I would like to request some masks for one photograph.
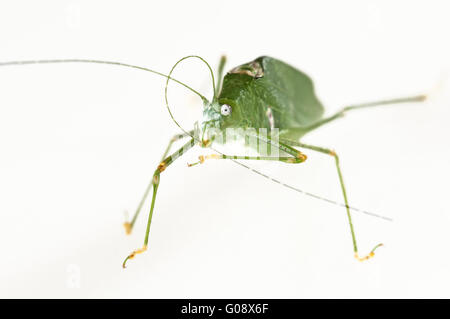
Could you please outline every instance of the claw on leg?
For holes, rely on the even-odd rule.
[[[129,259],[133,259],[137,254],[140,254],[146,251],[147,250],[147,246],[146,245],[144,246],[140,249],[134,251],[128,256],[126,258],[123,263],[123,268],[126,268],[126,263]]]
[[[124,228],[127,235],[130,235],[132,231],[133,226],[130,222],[126,221],[129,220],[129,215],[127,210],[124,211],[124,216],[125,222],[123,224]]]
[[[132,230],[132,226],[130,222],[124,222],[123,226],[124,226],[126,234],[129,235],[131,234]]]
[[[381,243],[377,245],[376,245],[369,254],[363,257],[359,257],[358,252],[355,252],[354,258],[355,257],[358,261],[362,261],[361,262],[369,259],[375,256],[375,250],[379,247],[384,245]]]
[[[223,158],[223,157],[217,154],[210,154],[208,155],[200,155],[199,157],[199,161],[194,163],[188,163],[188,167],[191,167],[199,164],[203,164],[207,159],[218,159]]]

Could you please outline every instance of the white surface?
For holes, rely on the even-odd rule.
[[[131,261],[125,272],[120,266],[125,255],[142,245],[148,202],[132,237],[125,237],[122,226],[124,209],[132,213],[171,135],[178,132],[163,106],[163,79],[143,72],[98,65],[45,65],[0,68],[0,250],[0,297],[425,297],[450,297],[449,212],[449,86],[445,84],[430,102],[356,112],[306,137],[304,141],[338,150],[351,204],[395,219],[394,223],[354,214],[361,254],[380,241],[386,244],[371,262],[355,262],[344,209],[297,194],[229,162],[212,162],[188,170],[185,163],[194,161],[199,152],[190,152],[163,173],[152,226],[149,251]],[[277,57],[309,73],[315,80],[317,91],[330,114],[347,104],[420,93],[434,86],[449,68],[448,20],[449,4],[444,1],[236,1],[168,2],[129,1],[120,5],[109,1],[3,1],[0,6],[0,61],[55,58],[91,58],[127,62],[168,72],[173,63],[187,54],[200,54],[215,67],[221,54],[227,53],[229,68],[264,54]],[[341,200],[340,189],[332,158],[307,152],[308,162],[298,165],[248,163],[308,191]],[[202,110],[199,100],[172,84],[170,97],[178,118],[187,126]],[[181,65],[175,76],[210,95],[210,84],[206,68],[195,60]]]

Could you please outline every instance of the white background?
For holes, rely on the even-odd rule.
[[[448,1],[146,1],[2,1],[0,8],[0,61],[57,58],[89,58],[127,62],[167,72],[178,59],[189,54],[199,54],[215,67],[222,53],[229,57],[228,69],[262,55],[275,56],[310,74],[329,115],[348,104],[426,92],[443,82],[428,103],[402,105],[355,112],[305,137],[304,141],[338,150],[351,205],[393,218],[394,223],[354,213],[355,225],[361,254],[367,253],[378,241],[385,244],[368,263],[354,261],[345,209],[295,193],[230,162],[214,161],[189,169],[186,165],[206,150],[189,152],[163,173],[156,205],[148,252],[132,260],[126,270],[121,269],[122,258],[143,244],[148,202],[133,234],[127,238],[123,231],[124,209],[133,212],[172,134],[179,132],[164,108],[164,80],[146,72],[101,65],[51,65],[2,67],[0,75],[0,297],[286,297],[450,297],[449,213],[449,85],[445,82],[450,64]],[[299,188],[339,201],[343,200],[332,158],[306,151],[308,162],[296,166],[276,163],[247,163]],[[188,92],[171,85],[169,94],[176,116],[187,129],[201,112],[201,102]],[[174,75],[210,96],[211,87],[206,66],[193,60],[182,64]]]

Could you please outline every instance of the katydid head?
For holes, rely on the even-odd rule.
[[[203,115],[200,123],[196,126],[198,130],[197,133],[202,145],[207,146],[216,139],[217,135],[222,134],[226,128],[231,126],[229,122],[232,122],[233,114],[233,107],[229,104],[223,103],[219,103],[216,99],[212,102],[206,102],[203,111]]]
[[[220,106],[217,102],[213,100],[214,102],[204,101],[204,105],[202,117],[199,122],[196,123],[195,128],[195,134],[200,141],[201,146],[205,147],[210,145],[212,140],[214,140],[217,133],[220,129],[222,121],[222,116],[220,110]]]

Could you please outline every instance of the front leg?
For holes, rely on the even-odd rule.
[[[251,160],[274,161],[278,161],[286,163],[291,163],[293,164],[302,163],[308,159],[306,155],[292,147],[284,143],[277,143],[271,140],[268,141],[258,138],[261,143],[271,144],[273,146],[277,147],[279,151],[285,152],[289,156],[254,156],[232,155],[219,154],[201,155],[199,157],[199,161],[194,163],[188,164],[189,168],[198,164],[202,164],[208,159],[221,159],[244,160]]]
[[[123,268],[126,268],[126,262],[130,259],[134,258],[138,254],[145,252],[147,250],[148,244],[150,227],[153,213],[155,204],[156,196],[160,181],[160,176],[162,172],[178,158],[182,156],[185,152],[192,148],[195,144],[194,138],[190,140],[190,141],[171,155],[162,160],[154,172],[152,180],[153,194],[149,215],[147,224],[146,233],[144,241],[143,247],[134,251],[126,257],[123,263]]]
[[[149,183],[144,193],[134,214],[132,220],[131,218],[131,222],[126,221],[124,224],[125,230],[127,235],[131,234],[132,230],[141,210],[143,205],[146,200],[149,193],[153,185],[153,176],[152,179]],[[192,136],[194,133],[194,131],[191,131],[186,134],[187,133],[178,134],[172,137],[162,157],[163,161],[169,152],[173,143],[183,138],[188,136]]]

